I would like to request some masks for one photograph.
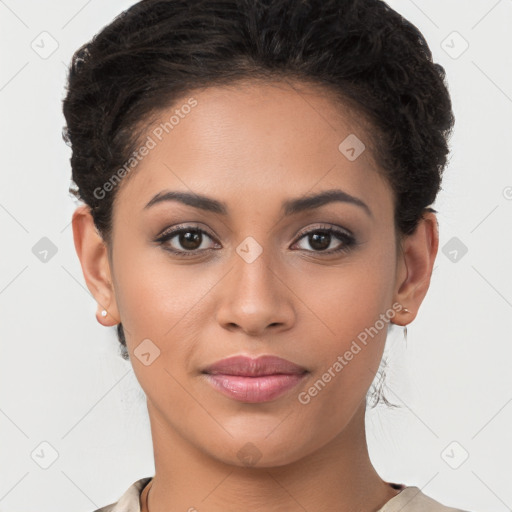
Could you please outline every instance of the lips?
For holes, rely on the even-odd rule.
[[[207,367],[203,371],[207,383],[217,391],[231,399],[241,402],[249,403],[268,402],[276,399],[298,385],[305,377],[308,372],[306,369],[287,360],[274,356],[266,355],[254,359],[244,356],[235,356],[221,360]]]
[[[244,356],[234,356],[218,361],[204,369],[202,373],[213,374],[211,375],[219,374],[236,376],[255,377],[270,375],[295,375],[305,373],[306,369],[287,360],[276,356],[261,356],[255,359]]]

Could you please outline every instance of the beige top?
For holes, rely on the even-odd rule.
[[[398,489],[403,488],[400,492],[376,512],[468,512],[460,509],[447,507],[422,493],[418,487],[412,486],[404,486],[404,484],[389,484]],[[95,512],[141,512],[141,495],[144,488],[150,481],[153,477],[145,477],[134,482],[124,493],[117,502],[108,505],[94,511]]]

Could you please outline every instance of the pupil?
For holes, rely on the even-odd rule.
[[[330,235],[329,233],[325,233],[317,234],[319,233],[315,233],[311,235],[310,236],[310,243],[312,247],[317,249],[320,250],[324,250],[329,247],[330,243]],[[320,239],[320,243],[318,243],[319,241]]]

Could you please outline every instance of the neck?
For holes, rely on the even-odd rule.
[[[148,503],[150,512],[198,511],[223,512],[227,509],[273,512],[303,512],[310,509],[320,512],[368,510],[377,510],[398,493],[381,479],[371,464],[368,452],[365,431],[365,402],[363,401],[346,428],[321,448],[285,465],[262,467],[251,467],[227,464],[200,451],[171,427],[148,400],[155,460],[155,471]]]

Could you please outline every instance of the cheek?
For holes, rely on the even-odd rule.
[[[361,333],[375,324],[383,314],[390,309],[393,297],[394,283],[394,260],[389,255],[389,248],[380,250],[376,246],[375,250],[368,248],[335,267],[315,266],[309,264],[308,268],[297,269],[293,289],[305,307],[301,307],[303,321],[307,322],[307,331],[318,333],[317,339],[326,341],[321,345],[329,348],[329,353],[333,350],[341,350]],[[379,321],[378,328],[385,331]]]
[[[201,307],[200,300],[212,286],[206,271],[200,277],[193,265],[177,265],[170,262],[161,249],[150,248],[120,252],[124,256],[114,263],[116,279],[116,299],[122,322],[126,332],[127,341],[133,348],[145,338],[153,339],[161,350],[165,350],[165,342],[178,330],[183,330],[182,323],[196,316]]]
[[[213,277],[206,272],[200,275],[190,266],[182,266],[172,265],[164,258],[149,263],[143,256],[136,257],[133,253],[118,263],[116,267],[116,276],[119,286],[116,295],[119,310],[125,331],[127,346],[131,358],[134,371],[141,387],[154,404],[160,404],[163,410],[169,407],[175,407],[180,410],[190,407],[190,397],[177,383],[185,381],[188,366],[200,340],[206,318],[211,318],[204,312],[204,302],[200,299],[205,296],[214,284]]]
[[[375,376],[383,353],[390,319],[395,315],[391,307],[393,296],[394,261],[390,247],[382,245],[382,249],[366,250],[359,259],[354,258],[339,267],[333,267],[328,270],[320,267],[312,268],[299,279],[294,289],[307,306],[303,313],[303,330],[309,333],[309,345],[314,339],[315,363],[315,372],[309,384],[313,386],[305,390],[304,402],[309,400],[307,407],[312,406],[320,416],[328,415],[334,418],[352,410],[363,399]],[[332,404],[337,406],[333,415]]]

